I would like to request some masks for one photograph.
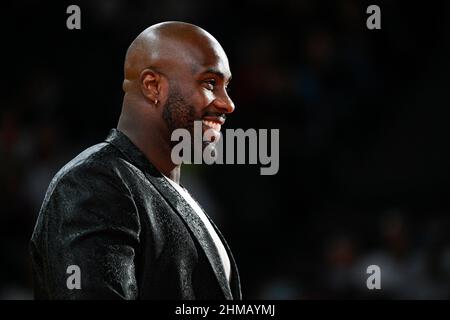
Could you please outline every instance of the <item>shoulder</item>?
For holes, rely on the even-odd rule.
[[[71,160],[56,173],[49,185],[43,203],[44,207],[50,200],[73,199],[79,199],[86,195],[101,197],[108,195],[130,198],[130,191],[128,185],[131,165],[120,151],[110,143],[102,142],[86,149]]]
[[[48,188],[39,213],[37,225],[43,226],[43,220],[48,225],[44,227],[53,230],[59,230],[66,225],[86,226],[90,228],[97,224],[103,225],[108,221],[108,225],[119,226],[128,226],[134,230],[140,229],[134,200],[127,182],[123,177],[128,164],[120,151],[110,144],[105,142],[90,147],[79,154],[58,171],[52,180]]]
[[[58,184],[58,182],[69,180],[73,178],[101,179],[105,178],[116,179],[120,179],[123,172],[126,171],[129,166],[127,159],[123,156],[121,152],[112,145],[106,142],[103,142],[90,147],[84,150],[60,169],[53,178],[51,184]]]

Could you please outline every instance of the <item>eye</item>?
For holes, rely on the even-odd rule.
[[[205,80],[205,82],[207,85],[207,89],[213,91],[216,85],[216,80],[214,79],[207,79],[209,80]]]

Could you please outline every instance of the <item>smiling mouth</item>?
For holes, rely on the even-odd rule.
[[[220,132],[221,128],[221,124],[217,122],[208,120],[202,120],[202,123],[206,126],[212,129]]]

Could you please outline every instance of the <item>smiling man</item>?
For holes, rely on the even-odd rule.
[[[60,170],[53,179],[46,194],[31,241],[31,249],[36,299],[241,299],[239,275],[232,253],[220,232],[201,207],[180,184],[180,167],[171,161],[171,133],[180,127],[193,132],[194,121],[203,121],[203,131],[210,130],[210,143],[215,143],[220,137],[220,130],[227,114],[233,112],[234,106],[226,90],[231,77],[227,56],[218,42],[206,31],[196,26],[180,22],[165,22],[147,28],[130,45],[125,58],[124,100],[117,129],[113,129],[105,141],[85,150]],[[68,270],[76,270],[79,274],[75,278]]]

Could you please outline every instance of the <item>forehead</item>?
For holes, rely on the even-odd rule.
[[[194,50],[191,63],[193,75],[197,75],[205,73],[215,73],[223,75],[227,79],[231,78],[231,73],[227,56],[223,49],[217,41],[211,41],[206,45],[198,47]]]

